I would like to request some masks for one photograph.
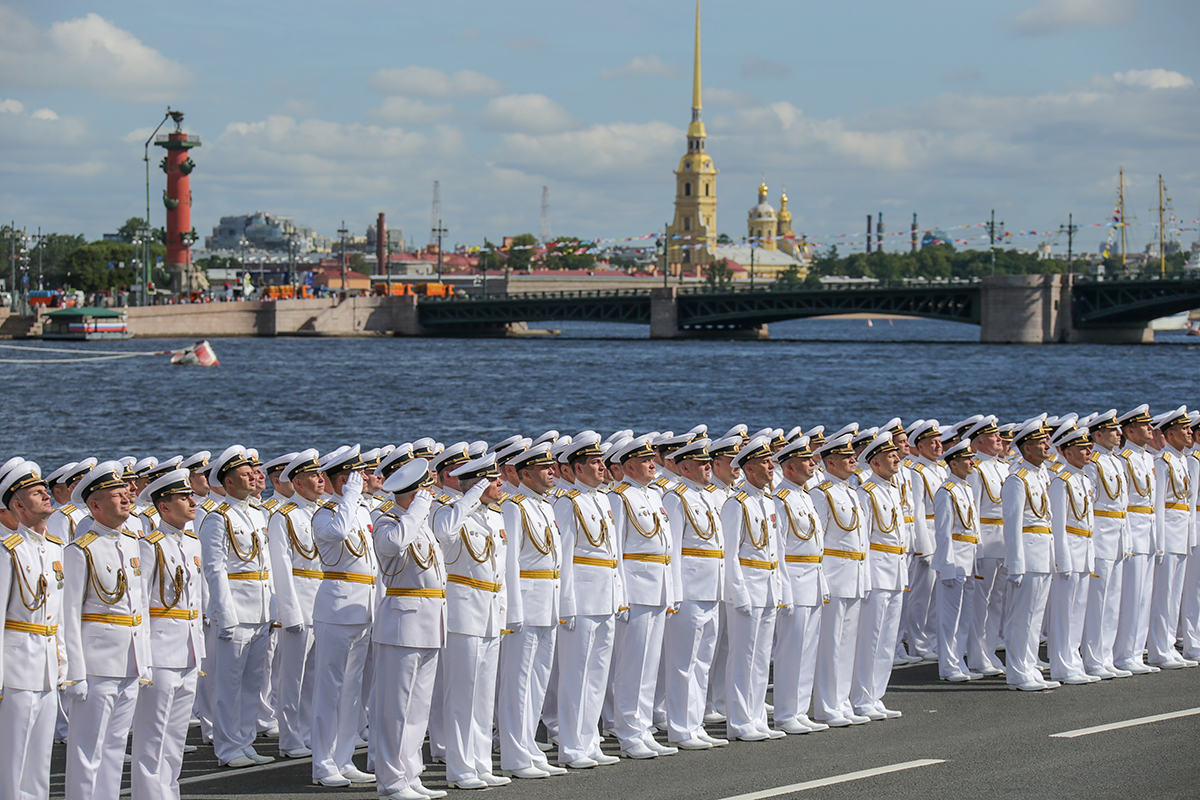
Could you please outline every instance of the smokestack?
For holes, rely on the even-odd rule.
[[[883,237],[885,231],[882,212],[879,211],[876,232],[877,230],[877,238],[876,242],[877,246],[877,250],[882,251]]]
[[[917,215],[914,211],[911,229],[911,249],[913,253],[916,253],[918,249],[918,228]]]
[[[388,271],[387,254],[387,236],[385,218],[385,214],[382,212],[378,213],[376,236],[377,274],[384,274]]]
[[[866,253],[871,253],[872,251],[873,216],[868,213],[867,218]]]

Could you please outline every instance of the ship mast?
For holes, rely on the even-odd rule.
[[[1120,215],[1121,237],[1121,258],[1123,272],[1126,268],[1126,238],[1125,215],[1125,208],[1123,184],[1123,167],[1119,167],[1119,187],[1118,204]]]
[[[1158,180],[1159,201],[1158,208],[1159,215],[1160,261],[1160,273],[1161,277],[1165,277],[1165,245],[1164,222],[1164,191],[1162,175],[1159,173]]]

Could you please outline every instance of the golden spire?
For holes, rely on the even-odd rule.
[[[695,41],[694,58],[693,91],[692,107],[694,111],[698,111],[702,108],[701,95],[701,50],[700,27],[700,2],[697,0],[696,7]]]

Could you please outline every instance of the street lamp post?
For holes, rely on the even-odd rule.
[[[241,258],[239,264],[240,270],[244,273],[249,273],[246,264],[246,248],[249,242],[244,236],[239,239],[238,243],[241,253]]]

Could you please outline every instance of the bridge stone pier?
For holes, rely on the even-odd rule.
[[[1005,276],[988,276],[983,278],[980,307],[981,343],[1153,343],[1153,331],[1149,323],[1140,322],[1081,328],[1073,324],[1072,307],[1073,275],[1009,275]]]
[[[718,337],[724,339],[769,339],[769,327],[766,323],[735,328],[728,327],[712,328],[687,328],[679,326],[678,287],[667,287],[650,290],[650,339],[674,339]]]

